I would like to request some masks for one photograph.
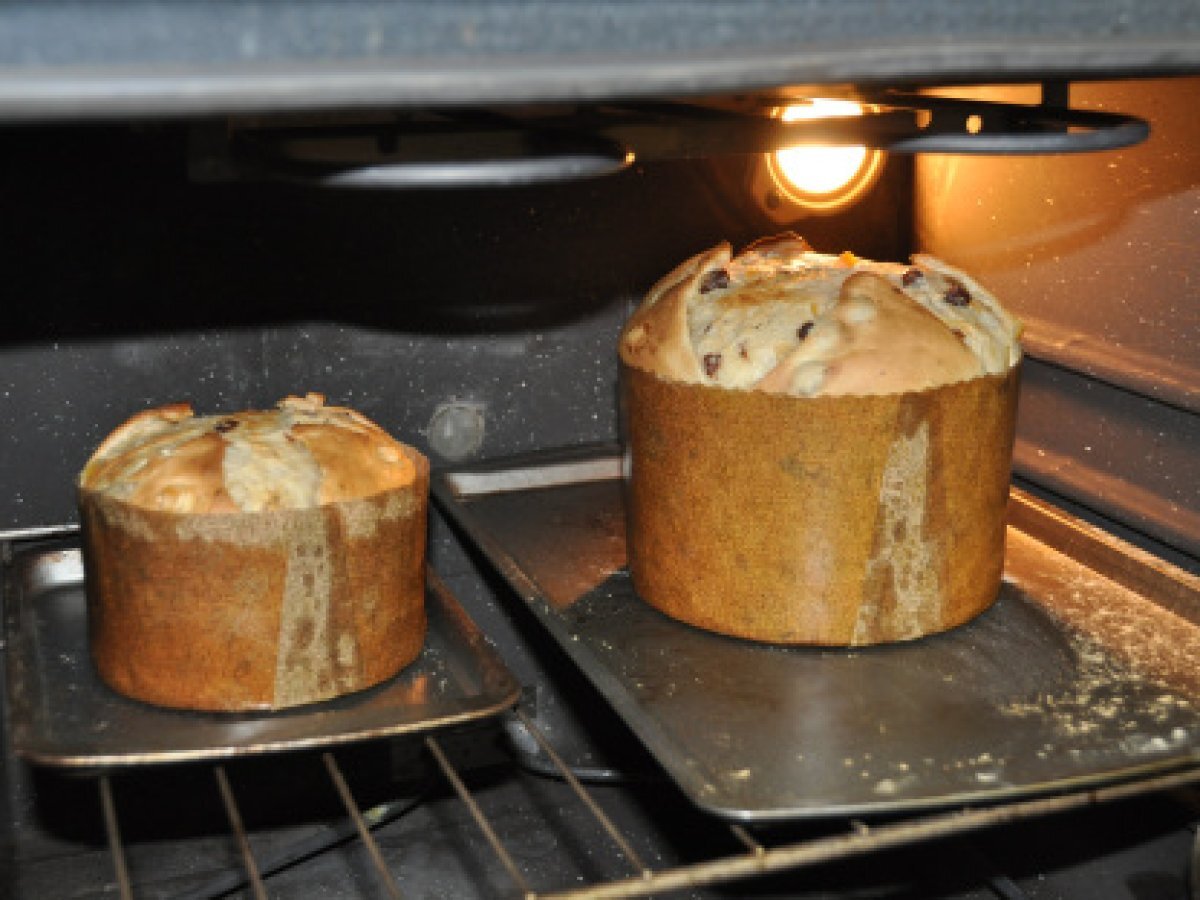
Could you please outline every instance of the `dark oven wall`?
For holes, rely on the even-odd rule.
[[[635,300],[675,263],[723,238],[737,244],[783,227],[748,199],[749,160],[738,158],[637,167],[607,178],[533,187],[434,191],[343,191],[260,183],[197,184],[187,178],[187,124],[144,127],[12,129],[0,140],[0,240],[6,263],[4,322],[0,337],[0,452],[7,489],[0,494],[0,530],[29,529],[74,522],[73,479],[97,441],[129,414],[154,405],[187,400],[203,413],[267,405],[290,393],[313,391],[358,409],[442,463],[616,438],[616,333]],[[911,166],[894,159],[871,194],[844,213],[794,223],[819,248],[888,258],[906,253],[910,243]]]
[[[204,412],[266,405],[291,392],[318,391],[361,410],[444,466],[452,461],[440,448],[471,459],[616,438],[616,334],[633,301],[679,260],[725,237],[737,244],[781,226],[749,203],[739,186],[745,159],[661,165],[598,180],[514,190],[366,193],[250,183],[200,184],[188,180],[188,126],[11,129],[0,137],[0,236],[7,273],[0,331],[0,531],[25,532],[75,521],[73,481],[96,442],[125,417],[148,406],[185,400]],[[111,883],[92,782],[17,763],[6,718],[0,726],[0,895],[57,896]],[[556,725],[555,734],[624,734],[620,724],[523,611],[498,601],[505,589],[433,518],[430,560],[536,701],[529,706]],[[807,220],[799,226],[816,245],[892,256],[910,243],[910,169],[898,163],[850,215]],[[128,840],[154,843],[153,859],[138,877],[169,880],[174,859],[192,865],[189,838],[222,832],[189,798],[210,795],[187,787],[190,768],[165,774],[186,814],[161,827],[141,773],[123,780],[122,828]],[[282,784],[299,806],[272,804],[269,821],[308,816],[308,792],[295,790],[304,758],[272,757],[270,784]],[[479,446],[450,446],[429,431],[431,420],[452,403],[466,424],[483,422]],[[390,744],[365,744],[353,777],[360,782],[378,766],[411,777],[413,744],[389,757]],[[427,859],[415,868],[440,891],[466,896],[471,875],[433,871]],[[486,761],[491,741],[468,735],[471,752]],[[593,744],[581,741],[583,758],[594,764]]]

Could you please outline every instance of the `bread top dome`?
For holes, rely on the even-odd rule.
[[[139,412],[113,431],[99,446],[79,476],[79,486],[143,508],[183,514],[239,513],[309,508],[339,501],[365,498],[414,483],[419,455],[355,410],[324,405],[323,395],[310,393],[303,397],[287,397],[274,410],[240,412],[228,415],[195,416],[189,404],[176,404]]]
[[[1020,322],[1006,312],[995,298],[969,276],[930,256],[915,255],[911,265],[863,260],[847,252],[838,256],[816,253],[801,238],[790,234],[757,242],[736,256],[725,242],[684,262],[653,287],[622,331],[619,347],[623,362],[670,380],[802,396],[883,394],[916,391],[1009,370],[1020,359]]]

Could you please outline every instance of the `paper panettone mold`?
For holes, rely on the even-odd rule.
[[[969,277],[925,256],[906,266],[815,254],[795,238],[751,248],[735,258],[725,245],[691,259],[656,285],[621,336],[623,419],[631,466],[627,491],[630,569],[637,593],[665,614],[708,630],[772,643],[858,646],[917,638],[962,624],[985,610],[997,596],[1003,565],[1005,522],[1019,375],[1019,324]],[[918,280],[925,297],[911,296]]]
[[[168,707],[218,711],[282,709],[359,691],[389,679],[420,654],[425,640],[425,547],[429,468],[426,459],[353,410],[323,406],[323,397],[312,395],[283,401],[277,410],[197,417],[183,404],[139,413],[114,431],[91,458],[80,476],[79,490],[88,596],[90,649],[99,674],[114,689],[133,698]]]

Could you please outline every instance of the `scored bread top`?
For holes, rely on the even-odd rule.
[[[310,393],[303,397],[287,397],[273,410],[196,417],[188,404],[176,404],[139,412],[113,431],[96,450],[79,477],[80,488],[100,492],[139,507],[177,513],[210,514],[309,508],[344,500],[359,499],[412,484],[416,474],[415,451],[398,442],[360,413],[343,407],[325,407],[323,395]]]
[[[757,242],[735,257],[726,242],[687,260],[655,285],[624,327],[619,344],[623,362],[671,380],[802,396],[896,393],[921,390],[1007,370],[1020,359],[1020,323],[989,293],[966,274],[928,255],[915,255],[911,265],[862,260],[847,252],[838,256],[816,253],[801,238],[789,234]]]

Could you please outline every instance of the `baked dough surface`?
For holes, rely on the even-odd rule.
[[[147,509],[188,514],[255,512],[286,509],[305,509],[346,500],[360,499],[412,484],[415,474],[414,462],[402,446],[378,426],[353,409],[325,406],[321,394],[284,398],[275,410],[238,412],[230,415],[195,416],[190,406],[179,403],[139,413],[114,430],[95,452],[80,475],[80,487]]]
[[[920,390],[1007,371],[1020,359],[1020,323],[985,289],[966,274],[930,256],[916,255],[911,265],[862,260],[847,252],[837,256],[813,252],[802,239],[789,235],[757,243],[735,257],[726,242],[688,260],[655,285],[623,330],[619,347],[623,362],[670,380],[801,396],[895,393]]]

